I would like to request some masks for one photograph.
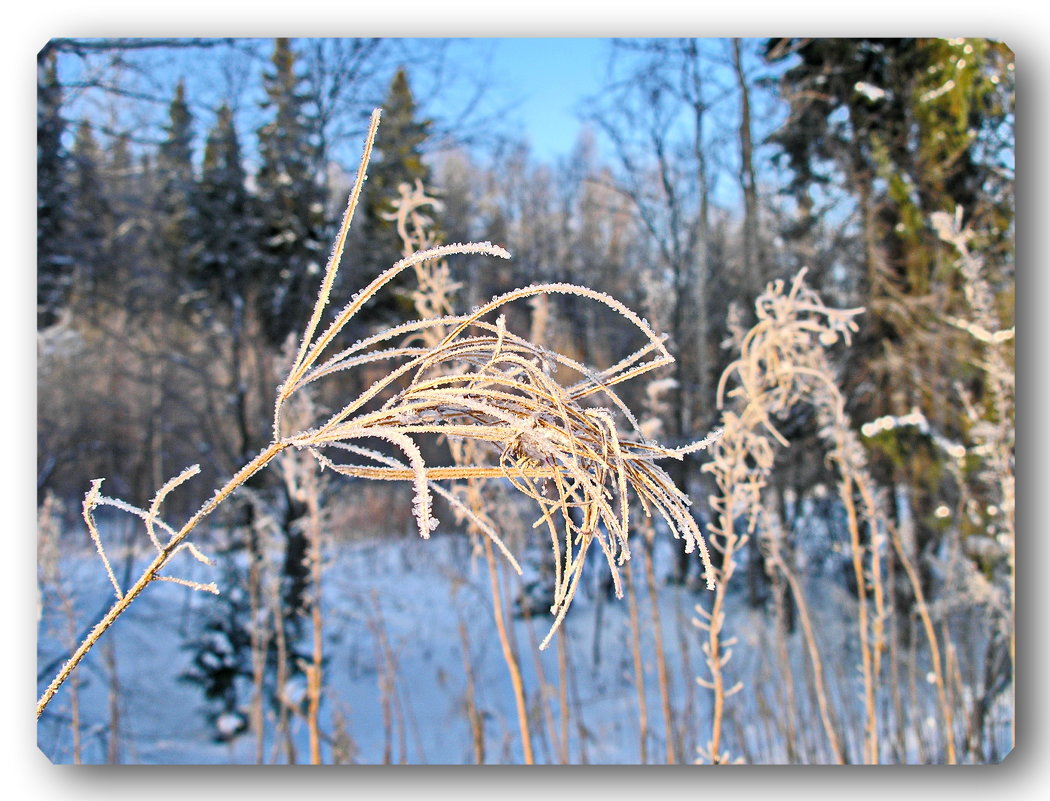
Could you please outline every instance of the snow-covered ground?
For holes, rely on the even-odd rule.
[[[522,751],[512,690],[493,620],[487,568],[465,536],[450,534],[429,539],[393,539],[337,545],[324,574],[325,664],[322,728],[330,736],[343,723],[353,761],[455,764],[474,762],[462,629],[466,630],[475,690],[473,701],[483,721],[485,762],[521,763]],[[178,678],[191,666],[185,642],[196,633],[194,622],[216,598],[172,584],[156,583],[130,607],[78,670],[83,761],[106,762],[111,756],[110,722],[117,721],[117,761],[153,764],[255,763],[255,740],[249,731],[227,744],[213,742],[199,687]],[[559,675],[567,680],[569,763],[639,763],[639,704],[633,664],[628,598],[606,600],[598,586],[604,565],[595,560],[566,621],[568,671],[559,674],[558,649],[537,650],[550,622],[549,615],[512,624],[528,699],[533,745],[537,762],[558,762],[562,727]],[[727,670],[731,682],[744,681],[745,689],[728,700],[726,745],[734,756],[761,763],[792,760],[782,731],[783,694],[773,629],[764,616],[748,608],[739,587],[727,623],[728,633],[740,639]],[[659,615],[670,686],[671,711],[680,760],[692,762],[709,732],[709,696],[694,680],[706,673],[700,646],[702,633],[692,622],[701,594],[667,583],[675,542],[660,542],[656,551]],[[861,687],[850,619],[822,626],[821,637],[846,729],[863,731],[855,701]],[[85,627],[113,595],[94,551],[65,548],[59,563],[64,585],[75,597],[77,627]],[[664,716],[659,689],[651,611],[643,584],[636,585],[647,698],[648,762],[666,761]],[[798,632],[788,642],[799,718],[794,760],[824,760],[819,720],[806,693],[807,670]],[[54,763],[72,762],[69,686],[63,687],[38,725],[38,746]],[[42,608],[38,660],[41,671],[61,654],[66,620],[48,590]],[[909,732],[908,762],[933,758],[922,749],[938,739],[931,700],[927,745]],[[308,760],[308,731],[299,717],[290,726],[297,761]],[[217,580],[216,571],[186,559],[184,573],[203,581]],[[285,743],[266,742],[266,761],[289,761]],[[832,588],[827,599],[828,610],[849,601]],[[1008,738],[1009,709],[998,710],[1003,738]],[[505,577],[514,596],[521,580],[507,570]],[[386,658],[376,635],[387,637],[393,659]],[[286,688],[291,696],[305,691],[305,685]],[[332,758],[332,742],[324,743],[325,760]],[[390,714],[384,717],[383,697],[390,700]],[[919,692],[932,699],[928,685]]]

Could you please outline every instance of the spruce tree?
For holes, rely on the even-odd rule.
[[[192,654],[190,667],[180,674],[180,679],[201,690],[205,702],[204,715],[212,730],[212,739],[218,742],[231,742],[247,730],[250,713],[248,701],[251,692],[252,670],[252,610],[250,600],[245,590],[247,582],[240,565],[246,550],[243,543],[232,540],[220,545],[215,553],[222,576],[223,593],[199,615],[194,618],[195,634],[183,647]]]
[[[169,286],[185,285],[193,272],[196,255],[199,249],[200,220],[197,214],[196,187],[193,163],[193,118],[186,100],[184,83],[180,80],[169,108],[169,120],[165,128],[166,136],[157,153],[158,203],[158,231],[154,241],[157,247],[156,261],[170,278]]]
[[[67,238],[68,193],[66,156],[62,144],[65,125],[62,115],[62,95],[57,76],[54,53],[38,59],[37,114],[37,325],[41,329],[57,321],[58,311],[66,301],[72,277]]]
[[[200,220],[200,248],[194,261],[193,286],[204,291],[198,294],[197,311],[217,321],[226,332],[231,356],[228,396],[233,425],[226,427],[225,449],[231,461],[238,462],[250,457],[262,444],[266,424],[252,410],[256,408],[261,393],[271,385],[251,366],[261,343],[254,327],[261,288],[257,271],[259,259],[259,209],[249,189],[231,109],[224,104],[218,112],[216,124],[207,137],[197,197]]]
[[[108,249],[108,231],[112,230],[112,209],[103,180],[103,155],[90,124],[86,120],[80,122],[76,130],[69,167],[69,230],[76,233],[68,241],[68,251],[73,263],[72,277],[76,294],[86,299],[90,309],[101,299],[99,294],[108,294],[114,284],[106,279],[111,270]]]
[[[233,463],[252,457],[264,440],[265,421],[253,413],[259,377],[251,373],[252,353],[266,344],[256,341],[251,319],[266,288],[259,270],[259,209],[249,189],[240,146],[231,108],[223,104],[206,139],[196,199],[200,218],[200,248],[195,258],[192,279],[198,300],[192,311],[221,325],[230,350],[230,370],[222,394],[229,404],[221,410],[225,451]],[[251,585],[252,566],[263,564],[257,534],[253,529],[256,509],[250,502],[241,508],[241,517],[216,552],[216,560],[225,578],[222,586],[229,587],[197,620],[193,637],[184,646],[192,655],[192,666],[182,677],[199,688],[204,696],[204,712],[214,740],[228,743],[248,731],[253,674],[253,626],[258,626],[250,596],[243,588]],[[266,663],[264,691],[274,705],[279,704],[274,683],[276,653],[272,637],[265,639]],[[265,487],[264,477],[252,482],[256,491]],[[286,627],[286,635],[294,634],[292,627]]]
[[[129,133],[117,134],[109,147],[103,178],[111,215],[107,236],[107,281],[114,289],[114,301],[135,315],[156,306],[151,290],[158,288],[158,272],[165,264],[157,254],[162,250],[158,245],[160,179],[156,167],[158,159],[153,148],[135,149]]]
[[[381,130],[374,153],[365,190],[360,229],[362,243],[360,259],[355,261],[353,275],[350,279],[356,286],[361,286],[377,274],[402,258],[402,244],[394,221],[390,219],[401,183],[412,185],[421,180],[431,193],[429,169],[423,159],[422,147],[429,135],[430,121],[418,118],[418,109],[409,84],[407,72],[402,66],[395,74],[384,102]],[[364,310],[363,321],[389,324],[404,318],[412,309],[411,301],[401,293],[407,277],[395,280],[387,290]]]
[[[215,127],[210,132],[206,141],[197,198],[200,221],[200,246],[193,267],[194,284],[208,290],[208,295],[224,305],[242,307],[251,293],[252,269],[256,259],[257,226],[255,217],[256,209],[248,190],[239,141],[230,108],[224,104],[219,110]]]
[[[193,286],[205,291],[195,311],[215,317],[228,333],[231,375],[226,393],[227,450],[237,459],[249,458],[262,444],[259,418],[253,414],[259,376],[249,372],[251,365],[268,364],[261,352],[273,353],[300,324],[299,313],[310,306],[308,295],[316,291],[310,265],[319,261],[317,240],[322,224],[305,100],[297,94],[293,55],[286,40],[279,40],[274,55],[274,71],[265,76],[268,100],[264,106],[274,111],[274,119],[259,131],[261,166],[256,179],[257,195],[250,191],[232,111],[223,105],[206,140],[196,199],[200,220],[200,248],[194,260]],[[261,625],[253,616],[252,600],[242,591],[225,594],[199,622],[195,636],[185,647],[193,654],[193,666],[184,676],[203,690],[206,716],[216,741],[231,741],[248,730],[252,672],[252,627]],[[283,535],[286,558],[280,568],[283,636],[289,650],[288,663],[292,676],[299,672],[297,644],[307,573],[301,559],[306,539],[291,524],[297,511],[279,503],[273,508],[284,516]],[[231,587],[245,587],[252,582],[245,570],[261,569],[267,557],[254,529],[255,504],[244,505],[243,516],[216,557]],[[280,689],[275,684],[278,673],[276,639],[270,631],[264,638],[265,658],[264,693],[275,710],[281,709]],[[267,498],[275,489],[260,475],[253,488]],[[262,323],[262,342],[251,320]]]
[[[309,114],[307,96],[300,88],[301,80],[296,73],[296,56],[288,39],[277,39],[269,71],[263,76],[267,99],[262,104],[272,117],[258,132],[261,165],[256,178],[261,220],[259,265],[260,311],[266,333],[272,344],[281,345],[287,336],[300,328],[326,261],[325,228],[325,200],[320,179],[320,168],[315,119]]]
[[[316,118],[311,112],[309,99],[296,72],[297,57],[288,39],[276,39],[270,69],[263,77],[267,97],[262,106],[271,113],[271,120],[258,130],[260,165],[256,180],[259,209],[258,305],[260,321],[270,345],[279,347],[302,330],[328,258],[328,237],[325,228],[325,206]],[[294,523],[305,510],[284,491],[281,527],[286,542],[282,579],[282,598],[287,615],[287,639],[290,644],[296,642],[305,608],[305,593],[309,580],[305,558],[307,543],[302,528]]]
[[[370,170],[365,208],[373,236],[374,251],[383,264],[401,259],[402,244],[397,232],[395,223],[386,218],[394,211],[394,201],[399,197],[399,184],[405,183],[411,186],[418,180],[429,186],[430,172],[424,161],[421,148],[428,136],[430,121],[417,119],[417,107],[410,87],[406,70],[403,66],[395,73],[383,105],[382,134],[376,144],[376,150]]]

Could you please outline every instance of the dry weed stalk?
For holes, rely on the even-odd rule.
[[[789,565],[782,552],[780,545],[783,533],[780,529],[780,520],[775,510],[767,509],[764,516],[766,525],[762,539],[763,549],[770,565],[775,570],[775,575],[787,583],[798,611],[798,617],[813,673],[813,679],[821,721],[835,762],[839,764],[845,764],[845,753],[832,716],[824,670],[823,660],[817,642],[814,625],[802,585],[794,569]],[[786,684],[788,689],[789,699],[793,697],[793,683],[791,677],[787,676]],[[785,653],[781,658],[781,664],[787,666],[786,641],[782,646]],[[778,635],[783,642],[783,621],[778,621]],[[794,709],[794,703],[791,699],[788,706]],[[789,754],[793,746],[789,743]]]
[[[158,518],[163,497],[197,471],[191,467],[163,486],[148,511],[100,495],[97,480],[84,502],[84,515],[118,598],[45,690],[37,704],[38,718],[61,685],[107,629],[151,583],[162,579],[209,591],[218,589],[161,573],[181,551],[206,560],[190,541],[190,533],[246,481],[288,448],[308,451],[323,466],[353,477],[412,482],[415,487],[414,511],[420,533],[425,539],[437,525],[431,510],[432,493],[440,494],[476,524],[516,564],[495,531],[436,482],[461,479],[504,479],[536,502],[541,513],[533,526],[548,529],[558,565],[553,627],[540,647],[545,647],[567,611],[577,587],[587,551],[596,541],[608,560],[618,594],[622,594],[617,566],[628,558],[629,489],[634,491],[646,512],[660,514],[688,551],[700,550],[710,588],[715,576],[701,534],[688,510],[689,500],[655,462],[705,448],[714,437],[677,449],[664,448],[641,437],[634,416],[614,392],[618,384],[674,362],[661,340],[644,320],[616,300],[587,288],[561,283],[534,285],[500,295],[469,313],[403,323],[332,353],[336,338],[362,306],[401,272],[453,254],[482,254],[509,259],[505,249],[488,243],[454,244],[431,248],[400,260],[357,293],[323,331],[319,331],[364,181],[379,121],[379,110],[372,115],[363,156],[310,319],[285,382],[277,389],[272,442],[244,466],[178,530]],[[484,320],[507,304],[546,293],[574,294],[601,303],[622,316],[642,335],[643,346],[608,369],[596,371],[508,331],[502,314],[493,323]],[[336,372],[378,363],[390,363],[390,372],[327,419],[310,428],[285,433],[281,413],[294,394]],[[141,517],[158,554],[126,591],[117,582],[89,513],[99,504],[110,504]],[[493,453],[496,462],[428,467],[414,438],[423,435],[472,440]],[[359,443],[378,440],[402,451],[404,462]],[[559,366],[575,372],[580,379],[569,387],[558,384],[551,376]],[[437,344],[410,344],[404,341],[432,330],[443,332]],[[329,455],[335,449],[361,458],[362,464],[336,464]],[[613,415],[619,411],[635,440],[622,436]],[[610,406],[583,405],[600,398]],[[580,524],[569,512],[580,509]]]
[[[639,743],[639,764],[648,764],[648,747],[647,743],[649,731],[644,665],[642,655],[642,640],[637,597],[637,590],[634,584],[635,580],[631,568],[627,565],[624,572],[627,585],[632,662],[638,705]]]
[[[644,551],[642,557],[643,571],[650,609],[650,623],[653,639],[653,650],[656,663],[657,684],[660,696],[665,738],[664,749],[664,757],[666,764],[674,764],[679,761],[676,751],[676,741],[670,676],[666,656],[655,572],[653,564],[655,536],[651,520],[646,520],[643,524],[648,547]]]
[[[703,648],[710,677],[696,679],[714,694],[710,739],[698,752],[701,758],[717,764],[731,760],[721,743],[726,699],[743,688],[740,682],[728,688],[725,672],[736,639],[722,640],[727,588],[735,568],[735,553],[754,531],[762,510],[762,490],[774,464],[775,444],[789,445],[772,421],[802,401],[812,403],[832,417],[824,420],[826,436],[837,441],[844,437],[832,423],[844,421],[844,408],[823,350],[841,339],[848,343],[856,325],[852,319],[860,310],[830,309],[804,281],[804,268],[787,287],[781,279],[771,283],[755,302],[757,322],[748,332],[734,319],[730,319],[731,339],[740,354],[724,371],[718,385],[718,406],[724,409],[727,397],[735,401],[733,408],[723,410],[723,437],[712,446],[712,460],[701,469],[713,475],[718,492],[710,498],[715,518],[709,526],[711,545],[721,551],[722,561],[710,610],[697,605],[696,625],[708,632]],[[861,635],[867,705],[870,719],[874,718],[874,686],[872,678],[864,575],[859,577],[861,610]],[[817,687],[823,721],[833,752],[842,759],[823,688]],[[841,441],[833,454],[843,469],[857,467],[856,452]],[[840,490],[848,495],[848,504],[852,505],[852,478],[844,479]],[[851,526],[855,554],[860,554],[859,532],[853,519]],[[747,531],[738,534],[736,521],[747,521]],[[727,392],[728,383],[734,376],[738,385]]]
[[[322,604],[322,583],[324,568],[323,550],[324,512],[320,504],[324,487],[323,477],[314,468],[312,461],[307,454],[298,451],[287,453],[279,466],[290,496],[305,506],[307,512],[305,520],[295,522],[304,528],[308,545],[306,559],[310,572],[311,596],[308,602],[308,610],[311,623],[311,657],[309,661],[302,659],[298,662],[307,682],[307,702],[306,717],[309,736],[310,764],[322,764],[321,747],[320,711],[324,682],[324,618]],[[295,399],[301,402],[301,412],[311,418],[316,409],[309,393],[303,393]]]
[[[957,208],[954,217],[942,212],[932,215],[931,222],[941,239],[955,248],[959,256],[957,266],[964,279],[965,296],[971,311],[971,320],[949,319],[949,322],[965,331],[979,344],[982,360],[978,365],[983,371],[987,392],[986,409],[979,409],[971,396],[960,386],[959,390],[970,427],[970,436],[975,441],[971,452],[981,458],[982,468],[978,477],[994,494],[996,510],[990,530],[996,543],[1006,550],[1010,580],[1008,610],[1011,662],[1014,657],[1014,627],[1011,620],[1014,607],[1015,543],[1015,373],[1012,367],[1015,327],[1001,328],[1000,316],[995,307],[994,294],[985,277],[982,259],[969,249],[974,232],[962,226],[962,208]]]
[[[650,613],[650,627],[653,638],[653,651],[656,663],[656,673],[665,733],[664,758],[666,764],[674,764],[680,760],[680,738],[676,736],[670,676],[667,664],[654,564],[655,540],[655,528],[651,518],[643,518],[640,523],[646,546],[642,555],[642,575],[649,601]],[[641,422],[641,430],[651,436],[662,430],[662,420],[672,409],[667,395],[679,385],[675,379],[669,377],[650,381],[646,387],[645,414]]]
[[[959,508],[978,519],[977,507],[987,510],[987,536],[973,536],[974,547],[1005,562],[1005,587],[985,581],[979,572],[971,574],[971,585],[962,587],[964,593],[987,605],[994,628],[988,659],[997,637],[1006,642],[1011,674],[1014,655],[1014,560],[1015,528],[1014,427],[1015,375],[1011,366],[1015,329],[1002,327],[994,292],[984,274],[982,257],[970,249],[974,233],[962,225],[962,209],[951,215],[941,211],[931,215],[931,225],[943,241],[957,250],[956,266],[962,276],[964,295],[970,313],[968,318],[948,316],[945,322],[969,335],[980,357],[976,364],[983,374],[984,390],[981,404],[960,383],[956,386],[969,430],[970,446],[951,440],[938,432],[918,409],[900,417],[887,416],[866,424],[862,429],[866,436],[909,425],[928,437],[946,456],[945,468],[954,478],[960,493]],[[936,631],[934,605],[926,597],[906,528],[884,521],[915,598],[915,610],[928,644],[935,688],[942,720],[946,762],[953,765],[957,760],[954,709],[948,678],[955,661],[943,602],[940,611],[944,643],[943,650]],[[988,696],[974,699],[968,740],[971,752],[976,754],[974,719],[987,711]],[[979,464],[974,483],[988,500],[978,505],[974,484],[966,477],[966,463],[971,457]],[[959,553],[955,547],[950,554],[953,564]]]
[[[952,246],[959,255],[955,265],[963,277],[964,295],[970,311],[968,320],[949,318],[948,322],[969,334],[977,347],[980,358],[977,364],[983,374],[984,403],[979,403],[961,384],[957,385],[973,444],[967,451],[980,461],[976,480],[991,501],[984,507],[988,517],[987,535],[982,544],[1005,564],[1005,587],[993,583],[989,588],[989,607],[996,629],[992,638],[1005,641],[1008,652],[1008,675],[1012,686],[1015,666],[1015,611],[1016,607],[1015,522],[1015,373],[1013,368],[1015,329],[1003,327],[1002,315],[996,307],[996,295],[986,277],[984,259],[970,249],[976,234],[962,224],[963,210],[957,206],[954,216],[941,212],[931,215],[931,223],[941,239]],[[974,704],[974,717],[983,721],[990,700],[987,694]],[[961,477],[961,458],[953,464],[962,493],[969,493]],[[976,753],[976,743],[971,736],[970,750]],[[1011,720],[1011,736],[1015,734]]]
[[[520,663],[508,630],[504,599],[489,533],[498,529],[486,509],[481,478],[467,478],[450,488],[450,497],[461,501],[454,509],[458,521],[467,520],[471,535],[481,540],[489,578],[493,617],[514,697],[524,765],[535,764],[526,693]],[[395,211],[388,218],[395,221],[403,246],[403,255],[407,258],[413,253],[432,249],[440,244],[434,234],[430,218],[421,211],[427,206],[438,208],[438,201],[427,195],[422,182],[417,181],[414,188],[402,183],[399,187],[400,197],[394,203]],[[433,320],[452,311],[452,297],[459,287],[451,278],[446,259],[432,259],[414,265],[416,284],[412,294],[414,307],[421,320]],[[456,466],[477,463],[483,458],[476,442],[469,439],[457,438],[449,442],[452,459]],[[438,347],[447,335],[443,325],[421,331],[419,337],[426,347]],[[446,365],[444,372],[454,374],[459,365]]]

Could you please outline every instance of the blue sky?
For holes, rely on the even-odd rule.
[[[511,116],[521,121],[535,156],[542,160],[564,155],[573,147],[580,129],[578,106],[584,98],[599,91],[608,61],[609,39],[559,38],[508,38],[489,40],[474,40],[478,46],[492,45],[494,79],[507,86],[507,98],[520,98],[520,103]]]

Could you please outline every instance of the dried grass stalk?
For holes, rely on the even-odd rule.
[[[863,454],[847,424],[843,403],[824,350],[841,340],[848,344],[856,326],[852,318],[862,310],[830,309],[805,282],[805,268],[788,284],[781,280],[770,283],[754,303],[758,322],[746,332],[731,316],[729,341],[740,353],[726,368],[718,384],[718,405],[725,408],[722,418],[724,435],[712,448],[712,460],[701,469],[713,475],[718,492],[710,498],[715,517],[709,528],[712,544],[723,556],[710,611],[697,605],[694,623],[708,634],[703,646],[710,677],[697,678],[699,683],[713,692],[713,710],[710,739],[698,752],[702,760],[723,764],[731,760],[722,743],[726,699],[741,689],[740,682],[727,687],[726,669],[736,639],[723,637],[728,584],[735,569],[735,554],[755,530],[763,508],[762,490],[773,468],[776,446],[789,444],[773,422],[799,402],[815,405],[821,418],[824,438],[832,444],[831,458],[842,467],[844,501],[852,508],[852,485],[863,468]],[[866,601],[863,591],[860,596],[862,651],[864,655],[865,696],[873,716],[873,686]],[[840,748],[828,714],[821,715],[833,751],[841,762]],[[855,556],[860,559],[859,533],[855,522],[851,527]],[[738,533],[736,521],[747,520],[746,533]],[[822,686],[818,686],[822,710],[827,709]],[[862,569],[858,567],[861,588],[865,580]]]
[[[307,451],[324,467],[357,478],[413,482],[415,488],[414,511],[420,535],[426,539],[438,524],[431,510],[437,480],[501,479],[536,501],[538,516],[533,526],[548,529],[559,566],[553,627],[541,646],[545,648],[572,601],[589,548],[597,543],[606,557],[618,595],[622,595],[618,567],[629,558],[629,491],[636,495],[647,514],[658,513],[689,552],[700,551],[709,588],[716,580],[702,536],[688,509],[689,501],[656,462],[705,448],[718,434],[684,448],[668,449],[642,437],[633,414],[616,394],[616,385],[673,363],[663,341],[642,318],[614,299],[585,287],[561,283],[537,284],[500,295],[467,313],[406,322],[337,350],[337,337],[365,304],[402,272],[459,253],[511,258],[503,248],[486,242],[435,246],[406,256],[369,283],[321,329],[350,225],[361,194],[381,112],[373,113],[361,162],[314,308],[285,382],[278,388],[274,410],[273,441],[220,489],[177,532],[156,515],[163,496],[190,475],[188,471],[163,487],[148,513],[126,505],[119,507],[143,517],[152,540],[157,525],[171,536],[135,584],[123,594],[114,582],[118,600],[62,669],[37,703],[38,718],[56,691],[96,641],[181,549],[199,554],[187,541],[194,528],[250,477],[288,448]],[[500,311],[505,305],[551,293],[573,294],[603,304],[620,315],[640,334],[641,348],[606,370],[596,371],[508,331]],[[285,432],[281,413],[295,394],[334,373],[377,363],[388,365],[387,374],[316,426]],[[437,466],[426,465],[416,439],[424,436],[466,439],[493,455],[493,461]],[[577,382],[563,387],[552,376],[561,367],[577,374]],[[377,440],[402,452],[404,460],[395,460],[375,449]],[[337,450],[360,457],[361,463],[338,463],[331,454]],[[507,554],[491,526],[487,536]]]

